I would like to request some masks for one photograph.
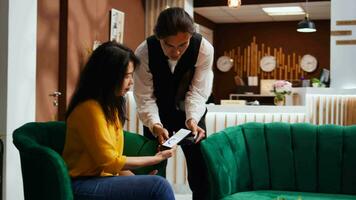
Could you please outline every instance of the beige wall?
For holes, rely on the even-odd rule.
[[[52,92],[58,90],[58,75],[61,73],[59,68],[61,56],[66,55],[66,72],[61,81],[64,86],[60,92],[65,93],[63,97],[67,99],[60,106],[69,102],[79,76],[80,71],[86,60],[93,45],[94,39],[105,43],[109,38],[110,16],[110,10],[114,8],[125,13],[124,44],[133,49],[134,49],[145,39],[144,32],[144,1],[138,0],[90,0],[72,1],[68,0],[67,30],[67,48],[59,50],[59,45],[65,43],[66,41],[60,41],[59,31],[60,15],[59,17],[60,0],[38,0],[38,23],[37,34],[38,38],[37,45],[37,80],[36,121],[45,121],[54,119],[56,108],[52,105],[53,99],[47,95]]]
[[[36,72],[36,121],[45,121],[52,120],[56,116],[57,110],[52,103],[52,98],[48,95],[58,90],[58,77],[59,55],[59,0],[38,0],[37,21],[37,41]]]

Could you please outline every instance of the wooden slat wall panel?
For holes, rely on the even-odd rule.
[[[350,30],[334,30],[336,31],[331,31],[331,36],[337,36],[352,35],[352,31]],[[351,26],[356,25],[356,20],[338,20],[340,21],[336,21],[336,25],[339,26]],[[349,39],[345,40],[336,40],[336,45],[356,45],[356,40],[354,39]],[[344,114],[346,114],[345,112]]]
[[[264,43],[260,44],[256,43],[256,37],[254,36],[251,43],[245,48],[237,47],[228,51],[224,51],[224,55],[231,57],[234,61],[234,70],[239,77],[257,76],[261,79],[271,79],[290,80],[290,81],[299,79],[300,77],[304,77],[304,71],[300,69],[299,64],[301,59],[301,55],[297,55],[296,53],[288,54],[285,53],[283,47],[273,48],[265,45]],[[268,55],[276,57],[277,64],[276,68],[271,72],[265,72],[260,69],[260,61],[262,57]]]

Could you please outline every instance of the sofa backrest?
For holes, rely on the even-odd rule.
[[[23,150],[39,146],[45,146],[50,148],[54,150],[58,153],[61,154],[63,150],[65,140],[65,136],[66,126],[64,122],[60,122],[56,121],[57,122],[31,122],[26,124],[20,128],[15,131],[14,140],[22,143],[21,145],[17,145],[17,148]]]
[[[290,124],[274,122],[276,123],[249,123],[233,127],[227,128],[211,136],[202,142],[202,150],[204,158],[207,163],[210,182],[210,189],[215,199],[223,197],[237,192],[253,190],[281,190],[328,193],[356,194],[356,126],[319,125],[319,126],[303,123]]]

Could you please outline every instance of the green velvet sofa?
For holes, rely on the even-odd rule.
[[[274,123],[248,123],[241,125],[227,128],[210,136],[202,142],[201,146],[204,159],[208,167],[209,187],[209,199],[238,200],[250,200],[254,199],[263,200],[345,200],[356,199],[356,126],[316,125],[301,123],[294,124],[273,122]]]
[[[24,125],[13,132],[13,142],[20,152],[21,166],[24,189],[24,195],[26,200],[73,200],[70,178],[68,174],[67,166],[61,156],[64,145],[66,129],[64,122],[46,122],[42,123],[36,122],[32,122]],[[140,135],[127,132],[124,132],[124,154],[128,156],[134,156],[155,155],[157,148],[157,142],[147,139]],[[157,165],[138,169],[134,171],[137,174],[146,174],[154,169],[158,169],[161,176],[165,176],[165,161]]]

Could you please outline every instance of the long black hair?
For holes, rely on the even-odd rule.
[[[74,93],[68,107],[66,114],[66,120],[76,106],[82,102],[92,99],[97,101],[101,106],[107,121],[116,124],[117,114],[122,125],[123,126],[126,120],[126,106],[125,97],[116,95],[121,88],[130,60],[135,67],[140,64],[138,59],[130,49],[114,41],[110,41],[102,44],[92,53],[80,75],[79,82],[78,82]]]

